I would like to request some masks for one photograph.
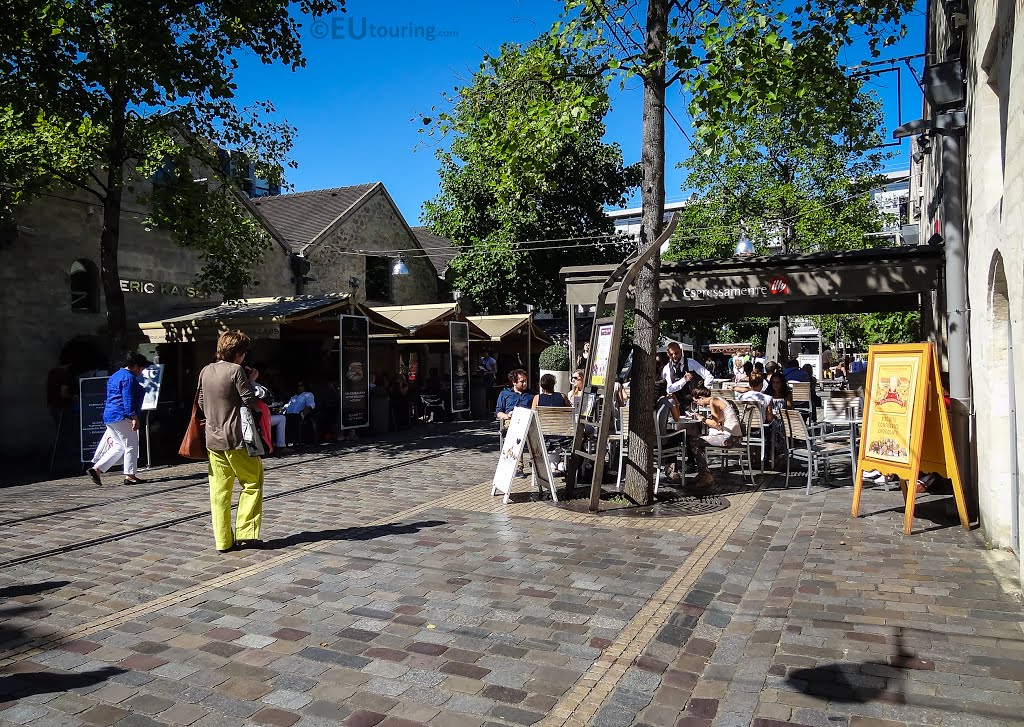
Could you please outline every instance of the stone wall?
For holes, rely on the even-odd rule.
[[[49,456],[54,428],[46,408],[45,383],[47,372],[57,364],[59,354],[67,342],[78,337],[92,339],[105,355],[105,305],[100,291],[98,313],[71,311],[69,280],[70,267],[76,259],[88,260],[99,270],[99,242],[102,225],[102,211],[93,198],[83,193],[64,191],[57,196],[45,196],[18,211],[19,238],[3,253],[6,264],[0,267],[0,393],[4,411],[0,432],[0,455]],[[166,232],[144,229],[145,205],[129,193],[122,208],[118,272],[130,290],[124,293],[130,332],[131,324],[154,320],[216,305],[220,299],[190,297],[188,290],[201,265],[198,254],[175,245]],[[261,283],[245,293],[251,296],[294,295],[287,253],[275,241],[254,274]]]
[[[1015,509],[1019,522],[1024,522],[1024,498],[1019,491],[1019,474],[1024,466],[1024,383],[1018,375],[1024,368],[1024,331],[1021,327],[1024,298],[1024,258],[1021,247],[1024,236],[1024,26],[1020,17],[1021,3],[1005,0],[1001,2],[971,4],[968,67],[968,126],[966,140],[966,226],[969,246],[968,297],[970,307],[972,383],[977,437],[976,477],[984,536],[993,546],[1018,546],[1012,542],[1012,522]],[[1011,441],[1014,422],[1016,426],[1016,441]]]
[[[388,251],[409,250],[418,246],[416,240],[404,223],[397,209],[382,188],[344,219],[343,223],[324,240],[308,249],[305,254],[311,265],[309,276],[317,279],[306,286],[306,293],[353,292],[349,284],[349,277],[357,276],[361,284],[353,291],[357,301],[373,304],[406,305],[436,303],[438,292],[438,278],[431,262],[422,254],[405,254],[410,275],[392,277],[391,300],[366,300],[366,274],[365,257],[348,253],[355,251]]]

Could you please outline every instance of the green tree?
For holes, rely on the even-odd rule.
[[[447,99],[446,109],[428,121],[429,133],[451,141],[436,153],[440,163],[440,194],[424,206],[424,219],[435,233],[450,238],[461,250],[450,264],[454,286],[481,308],[493,313],[509,313],[534,303],[550,310],[564,310],[565,302],[553,278],[563,264],[586,264],[620,259],[621,253],[612,238],[614,227],[603,211],[606,206],[624,204],[626,191],[636,184],[635,171],[623,167],[620,147],[600,141],[604,133],[603,118],[608,109],[607,84],[599,74],[540,43],[503,46],[498,57],[487,56],[469,84]],[[558,115],[558,125],[553,131],[547,126],[552,115]],[[528,244],[539,240],[559,240],[548,244]],[[607,244],[594,246],[606,237]]]
[[[765,109],[760,113],[705,129],[695,140],[691,157],[679,165],[687,171],[686,187],[694,191],[665,259],[731,256],[742,231],[748,234],[756,249],[766,255],[770,246],[781,246],[787,253],[860,249],[873,239],[864,235],[882,230],[883,216],[871,199],[870,190],[881,185],[880,170],[888,155],[878,150],[882,127],[880,104],[859,90],[859,81],[849,78],[851,101],[840,115],[819,114],[814,127],[803,122],[799,134],[794,127],[801,106],[822,107],[824,102],[792,80],[791,92],[779,112]]]
[[[54,186],[82,188],[102,208],[103,224],[99,246],[111,357],[119,358],[125,348],[126,316],[118,269],[119,220],[124,195],[131,185],[148,180],[167,159],[222,177],[209,191],[226,199],[222,186],[240,181],[222,173],[216,151],[221,148],[243,150],[264,179],[279,180],[295,130],[286,124],[272,121],[273,107],[267,102],[242,109],[235,101],[237,54],[250,53],[265,63],[282,63],[294,69],[304,65],[298,24],[292,8],[314,17],[343,8],[343,0],[269,0],[257,3],[130,0],[63,0],[51,3],[15,0],[5,6],[6,18],[0,29],[0,167],[7,188],[0,200],[10,220],[10,207]],[[254,239],[232,207],[212,201],[196,203],[195,189],[179,195],[174,216],[157,212],[153,221],[169,226],[175,239],[184,240],[184,230],[194,229],[203,215],[223,214],[206,224],[227,235],[237,231],[258,249],[244,254],[210,235],[190,244],[200,245],[209,271],[257,259],[263,239]],[[207,285],[221,282],[215,272],[199,277]],[[190,173],[171,175],[186,184]],[[237,287],[237,277],[226,284]]]
[[[797,78],[825,103],[824,109],[802,104],[796,111],[792,127],[799,133],[821,113],[839,114],[848,97],[842,92],[848,85],[833,63],[822,64],[822,59],[833,59],[859,34],[865,37],[872,56],[906,31],[898,19],[913,8],[914,0],[808,0],[785,12],[763,0],[646,0],[566,0],[564,20],[553,27],[550,36],[556,47],[570,46],[622,79],[637,78],[643,83],[642,156],[642,224],[639,239],[640,251],[646,250],[663,230],[666,89],[680,81],[690,95],[689,109],[697,129],[714,134],[721,126],[767,111],[779,112],[787,78]],[[634,293],[636,319],[632,395],[640,406],[653,406],[655,391],[655,349],[659,326],[657,304],[660,259],[656,254],[636,279]],[[653,462],[654,422],[639,416],[630,430],[629,452],[634,466],[628,469],[624,489],[634,500],[647,504],[653,500]]]

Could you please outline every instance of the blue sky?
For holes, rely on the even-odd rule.
[[[382,181],[411,225],[418,224],[423,202],[437,195],[437,160],[418,119],[441,101],[441,94],[467,82],[485,53],[496,53],[503,42],[527,42],[556,20],[561,4],[555,0],[501,0],[474,2],[392,0],[387,4],[365,0],[348,0],[346,13],[315,27],[306,18],[301,29],[308,67],[295,72],[244,60],[237,78],[240,100],[271,99],[281,116],[299,129],[292,155],[300,167],[287,173],[288,182],[298,191]],[[621,144],[627,164],[639,160],[641,106],[638,80],[622,91],[613,85],[613,111],[606,117],[607,141]],[[667,180],[666,196],[669,201],[684,199],[683,177],[674,164],[688,156],[688,143],[670,119],[666,127]],[[885,58],[918,53],[923,50],[923,17],[911,18],[911,33],[898,47],[885,49]],[[920,116],[920,95],[908,74],[903,74],[904,121]],[[876,82],[891,112],[890,130],[895,124],[895,74],[887,74]],[[376,37],[373,27],[384,25],[406,34],[404,38]],[[678,91],[670,91],[669,101],[681,122],[685,118]],[[889,167],[905,166],[909,153],[906,141]],[[846,58],[851,64],[860,60],[861,54],[851,51]]]

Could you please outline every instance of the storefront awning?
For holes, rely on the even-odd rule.
[[[352,302],[350,294],[340,294],[244,299],[176,317],[138,324],[142,334],[152,343],[190,342],[216,340],[223,330],[241,330],[255,340],[281,338],[281,326],[290,326],[306,332],[337,335],[337,316],[347,312],[369,318],[371,334],[395,337],[407,334],[406,329],[363,305]]]
[[[905,247],[759,257],[671,261],[662,263],[659,284],[659,314],[662,319],[697,318],[702,316],[739,318],[750,316],[804,315],[909,310],[921,310],[921,295],[939,289],[943,256],[942,246],[911,246]],[[603,284],[614,269],[614,265],[562,267],[559,278],[567,285],[567,305],[595,305]]]
[[[462,313],[458,303],[401,306],[375,306],[370,309],[402,327],[408,332],[404,339],[399,339],[398,343],[409,342],[426,342],[430,340],[448,340],[448,329],[447,325],[449,321],[459,321],[468,323],[470,340],[489,340],[490,336]],[[371,330],[371,338],[375,336]]]
[[[476,325],[488,335],[491,341],[497,342],[518,337],[525,338],[528,334],[532,335],[533,341],[545,345],[550,345],[552,341],[551,337],[534,322],[531,314],[514,314],[510,315],[467,316],[468,320]]]

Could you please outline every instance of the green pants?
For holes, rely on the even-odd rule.
[[[225,450],[221,451],[210,449],[209,454],[209,475],[212,522],[217,550],[229,549],[236,540],[251,540],[259,538],[262,513],[262,495],[264,480],[263,462],[260,458],[250,456],[245,449]],[[234,536],[231,527],[231,506],[234,481],[236,476],[241,486],[237,509]]]

